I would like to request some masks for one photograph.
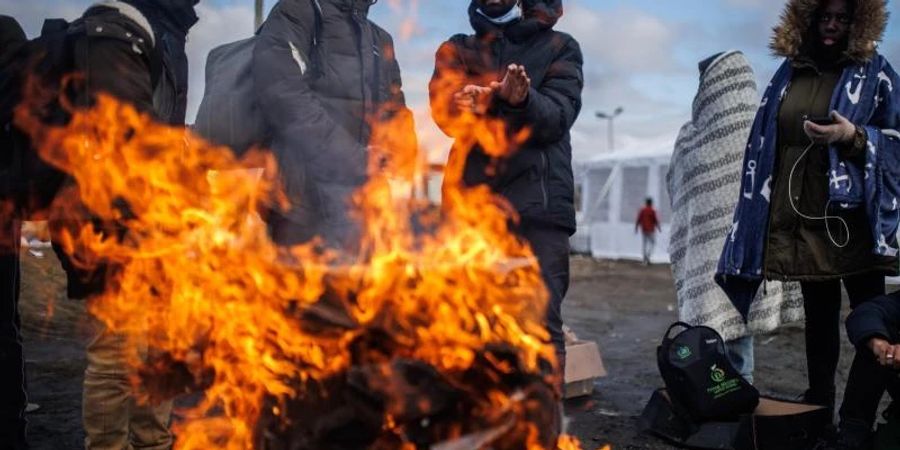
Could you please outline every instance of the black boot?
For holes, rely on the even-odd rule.
[[[871,450],[873,447],[873,440],[874,436],[872,432],[871,427],[862,421],[851,419],[841,420],[840,428],[835,448],[837,450]]]

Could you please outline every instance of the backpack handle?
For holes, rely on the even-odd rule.
[[[694,328],[693,326],[684,322],[679,321],[674,323],[667,329],[667,330],[664,335],[664,341],[670,339],[670,335],[673,329],[677,327],[679,327],[687,329]]]

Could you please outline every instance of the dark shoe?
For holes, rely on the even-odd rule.
[[[871,450],[873,447],[874,434],[872,433],[871,426],[867,426],[864,422],[851,419],[841,421],[840,429],[836,443],[835,450]]]

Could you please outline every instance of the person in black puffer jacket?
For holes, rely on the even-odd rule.
[[[580,111],[583,82],[583,58],[579,45],[573,37],[552,29],[563,13],[562,0],[473,0],[467,10],[475,35],[454,35],[437,51],[435,71],[429,88],[433,117],[446,134],[457,139],[450,153],[445,183],[467,186],[486,185],[513,204],[521,219],[515,229],[532,247],[538,259],[550,296],[547,314],[547,326],[557,352],[561,369],[565,368],[565,342],[562,330],[561,305],[569,284],[568,237],[575,231],[574,185],[571,159],[570,130]],[[469,132],[458,119],[463,114],[485,115],[503,120],[511,137],[526,128],[530,136],[505,157],[494,158],[478,145],[467,147]],[[460,173],[455,173],[454,167],[461,167]]]
[[[349,197],[367,181],[370,153],[378,146],[381,151],[412,156],[416,140],[412,113],[406,108],[401,86],[400,72],[390,35],[367,18],[374,0],[281,0],[275,6],[258,33],[253,56],[253,76],[258,94],[259,106],[271,135],[270,146],[276,157],[284,189],[291,203],[290,210],[269,211],[268,222],[274,241],[282,245],[293,245],[320,236],[331,246],[348,250],[355,248],[358,236],[358,227],[349,216]],[[376,140],[377,128],[391,121],[393,141]]]

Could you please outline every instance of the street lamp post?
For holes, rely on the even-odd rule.
[[[609,148],[611,152],[614,148],[614,119],[620,115],[624,110],[622,107],[618,107],[610,114],[600,111],[596,112],[596,117],[600,119],[604,119],[608,120],[608,134]]]
[[[255,23],[254,30],[258,29],[261,25],[263,20],[264,0],[255,0]]]

